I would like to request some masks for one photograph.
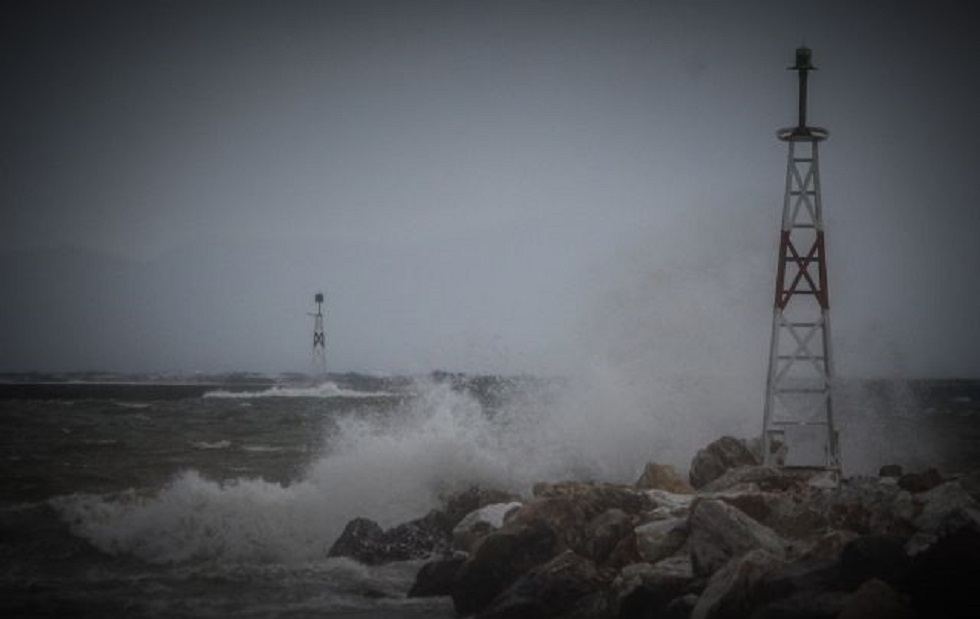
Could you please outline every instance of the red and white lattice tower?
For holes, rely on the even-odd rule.
[[[789,69],[797,71],[799,78],[799,120],[797,126],[781,129],[776,133],[779,139],[788,143],[788,155],[779,249],[762,441],[766,464],[824,468],[839,478],[841,471],[838,434],[834,424],[833,401],[834,374],[833,370],[825,236],[819,178],[819,144],[829,136],[825,129],[807,126],[807,75],[812,69],[810,48],[802,47],[796,50],[796,64]]]

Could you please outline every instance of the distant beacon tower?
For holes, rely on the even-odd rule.
[[[796,50],[796,64],[788,69],[797,71],[799,79],[799,114],[797,126],[778,130],[777,138],[789,144],[777,269],[762,441],[765,464],[824,468],[840,478],[841,466],[837,431],[834,426],[833,405],[834,378],[831,348],[827,270],[818,163],[818,144],[828,137],[828,130],[807,125],[807,79],[809,71],[817,69],[811,64],[811,49],[802,46]],[[785,459],[774,452],[780,444],[786,447]]]
[[[314,371],[321,376],[326,375],[325,339],[322,306],[324,299],[323,294],[318,292],[315,296],[315,302],[317,306],[317,310],[315,314],[310,314],[314,319],[314,326],[312,356]]]

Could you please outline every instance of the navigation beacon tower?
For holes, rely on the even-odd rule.
[[[798,122],[796,126],[778,130],[777,138],[789,144],[779,248],[762,439],[765,464],[824,468],[839,478],[841,471],[838,437],[833,414],[833,389],[834,377],[831,348],[827,267],[819,176],[818,146],[829,135],[826,129],[807,126],[807,76],[813,67],[810,48],[801,47],[796,50],[796,64],[788,69],[797,71],[799,87]],[[780,443],[788,449],[784,462],[774,452]]]
[[[318,292],[315,296],[315,302],[317,306],[317,310],[315,314],[308,314],[314,317],[314,327],[313,338],[312,359],[314,371],[321,377],[326,374],[325,337],[323,322],[323,313],[322,308],[324,297],[322,293]]]

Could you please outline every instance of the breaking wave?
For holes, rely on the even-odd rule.
[[[443,385],[426,389],[399,415],[372,417],[350,415],[340,419],[330,438],[327,452],[311,463],[299,480],[286,484],[245,477],[223,481],[211,480],[195,470],[183,471],[155,493],[131,492],[113,495],[79,494],[59,497],[51,501],[75,534],[106,554],[135,556],[144,561],[161,564],[209,562],[303,562],[323,558],[348,521],[359,516],[370,517],[386,527],[421,516],[439,504],[440,495],[476,483],[504,483],[513,464],[496,447],[492,424],[475,398]]]
[[[312,387],[289,387],[277,385],[260,391],[239,391],[217,390],[207,392],[201,397],[208,398],[249,399],[258,398],[332,398],[341,397],[346,398],[369,397],[388,397],[396,395],[388,392],[368,392],[344,389],[331,382],[326,382]]]
[[[367,516],[386,528],[424,515],[446,496],[476,484],[525,493],[535,481],[577,477],[630,482],[654,454],[657,438],[667,434],[642,406],[607,407],[597,415],[595,402],[573,389],[560,389],[558,394],[530,390],[490,413],[469,391],[433,381],[414,385],[415,397],[383,414],[346,414],[331,426],[323,451],[294,482],[283,484],[249,477],[218,481],[191,470],[182,472],[153,494],[135,493],[114,496],[83,494],[60,497],[53,502],[74,533],[105,553],[131,555],[151,563],[218,562],[302,562],[322,559],[350,519]]]

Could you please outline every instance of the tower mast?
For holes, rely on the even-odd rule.
[[[825,468],[839,478],[841,466],[837,431],[834,424],[833,405],[834,374],[831,350],[829,302],[825,238],[819,175],[819,144],[829,136],[828,130],[807,125],[807,74],[814,69],[809,48],[801,47],[796,50],[796,64],[788,68],[798,73],[798,122],[796,126],[777,130],[777,138],[788,143],[788,153],[779,248],[762,439],[765,464]],[[780,444],[788,449],[784,460],[775,452]]]

